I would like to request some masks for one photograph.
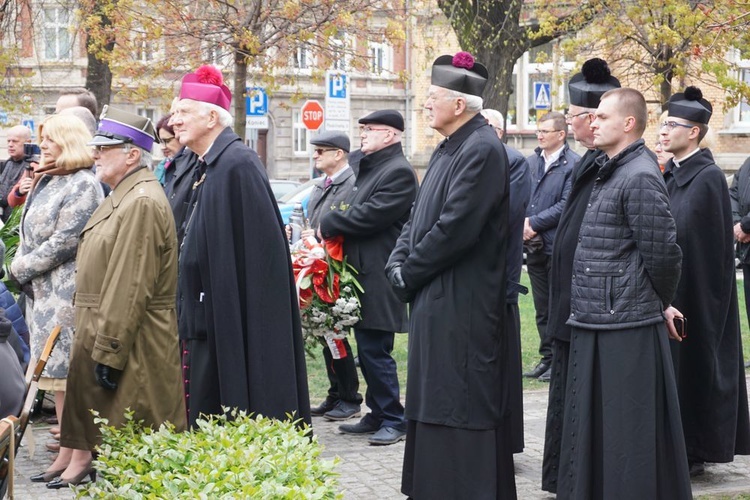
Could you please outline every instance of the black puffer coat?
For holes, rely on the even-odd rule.
[[[640,139],[611,159],[601,155],[597,160],[601,165],[579,233],[579,243],[574,257],[569,325],[585,329],[608,330],[631,328],[664,322],[663,311],[673,298],[680,276],[682,253],[677,243],[675,222],[670,211],[667,191],[655,159]]]

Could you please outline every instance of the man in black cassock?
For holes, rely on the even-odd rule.
[[[570,315],[571,288],[573,276],[573,262],[583,218],[599,168],[596,159],[605,154],[593,145],[594,136],[590,126],[602,95],[609,90],[620,87],[619,81],[612,76],[606,61],[594,57],[584,63],[580,72],[572,77],[568,84],[570,103],[566,119],[575,139],[588,150],[574,167],[571,177],[571,189],[558,225],[551,258],[549,319],[547,331],[554,352],[550,369],[550,383],[543,457],[542,490],[556,493],[561,446],[565,389],[572,327],[566,323]]]
[[[199,157],[188,210],[179,266],[178,299],[180,338],[184,341],[183,364],[189,425],[193,426],[201,414],[223,414],[223,407],[235,408],[277,419],[295,418],[310,424],[309,402],[301,327],[287,241],[271,189],[258,156],[229,127],[232,119],[229,113],[231,94],[218,71],[207,65],[183,79],[180,95],[171,123],[179,140]]]
[[[750,427],[739,318],[735,268],[734,238],[731,205],[725,175],[715,163],[710,149],[698,147],[706,133],[713,108],[697,87],[687,87],[684,93],[674,94],[668,104],[668,116],[660,129],[660,141],[665,151],[673,153],[674,157],[666,165],[664,175],[677,228],[677,242],[683,250],[682,276],[671,306],[688,317],[688,336],[679,343],[672,341],[672,353],[678,385],[683,426],[691,476],[704,472],[704,462],[732,462],[735,454],[750,455]]]
[[[425,107],[430,116],[430,126],[447,138],[434,151],[409,220],[402,231],[385,269],[398,297],[411,303],[406,404],[408,424],[401,492],[417,500],[437,498],[507,499],[516,497],[510,425],[502,399],[505,368],[502,347],[505,343],[506,247],[508,238],[509,194],[508,158],[494,131],[480,114],[481,96],[489,73],[466,52],[438,57],[433,65],[430,91]]]

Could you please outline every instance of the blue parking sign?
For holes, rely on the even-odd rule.
[[[265,116],[268,112],[268,97],[263,87],[248,87],[246,90],[246,116]]]
[[[347,74],[330,74],[329,78],[328,93],[328,98],[339,99],[345,99],[347,96]]]

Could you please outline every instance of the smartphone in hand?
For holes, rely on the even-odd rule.
[[[678,334],[684,340],[687,336],[687,319],[684,317],[673,317],[673,323]]]

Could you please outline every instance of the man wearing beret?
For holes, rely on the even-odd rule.
[[[547,328],[547,335],[551,342],[554,355],[550,369],[550,384],[544,447],[542,478],[542,490],[556,493],[563,419],[566,378],[568,363],[571,327],[566,323],[569,318],[574,255],[578,244],[578,237],[583,217],[598,171],[598,165],[595,160],[604,153],[595,147],[591,125],[602,95],[609,90],[620,87],[619,81],[612,76],[606,61],[594,57],[584,63],[580,72],[572,77],[568,85],[570,100],[568,112],[565,117],[575,139],[589,150],[574,167],[571,177],[571,188],[557,228],[556,239],[551,257],[550,286],[549,320]]]
[[[319,234],[323,239],[343,235],[345,255],[358,272],[358,279],[366,292],[360,296],[362,318],[354,327],[360,365],[367,386],[365,400],[370,411],[357,424],[342,424],[339,428],[345,434],[374,434],[368,439],[371,445],[389,445],[404,439],[406,429],[395,360],[391,356],[395,332],[405,332],[407,327],[406,306],[400,302],[390,287],[382,270],[408,216],[417,191],[417,179],[409,163],[404,156],[401,144],[404,122],[402,115],[396,110],[380,110],[359,119],[362,157],[359,161],[357,178],[346,210],[336,210],[323,215],[320,221]]]
[[[691,475],[702,474],[705,462],[731,462],[736,454],[750,454],[750,423],[740,329],[735,269],[734,240],[731,203],[724,174],[714,161],[710,149],[698,147],[708,130],[712,107],[697,87],[687,87],[684,93],[674,94],[668,104],[668,116],[659,131],[663,150],[674,154],[665,167],[664,175],[677,228],[677,241],[684,253],[681,279],[667,317],[687,315],[689,328],[686,337],[679,343],[673,341],[672,352],[680,399],[680,407]]]
[[[509,234],[509,185],[508,158],[494,131],[481,115],[483,90],[488,76],[487,69],[464,51],[453,56],[441,56],[434,62],[428,98],[426,102],[431,127],[447,138],[433,152],[408,223],[404,227],[385,269],[394,290],[403,301],[411,304],[406,402],[408,424],[401,492],[415,499],[450,498],[503,499],[516,498],[509,408],[504,396],[506,354],[500,351],[507,342],[505,322],[506,274],[506,247]]]
[[[303,231],[302,237],[315,236],[321,217],[331,211],[345,209],[355,184],[355,174],[348,162],[350,146],[349,138],[341,132],[323,132],[315,137],[309,142],[314,146],[313,157],[316,169],[324,175],[315,186],[309,198],[308,207],[309,229]],[[310,409],[313,416],[323,416],[328,420],[346,420],[360,415],[362,397],[359,391],[359,380],[351,348],[347,338],[341,339],[344,350],[334,355],[326,342],[321,339],[326,370],[330,384],[327,396],[323,403]]]
[[[134,412],[134,419],[154,428],[169,420],[180,431],[186,426],[175,304],[177,281],[177,245],[174,223],[167,200],[159,183],[150,171],[152,145],[157,136],[150,119],[109,107],[105,112],[91,145],[99,179],[112,189],[82,230],[78,249],[75,298],[76,322],[61,429],[61,447],[74,449],[70,463],[60,477],[49,483],[48,488],[66,488],[93,474],[91,453],[101,442],[101,433],[91,414],[92,409],[114,426],[124,425],[127,407]]]
[[[179,330],[183,345],[183,364],[189,425],[194,426],[201,415],[223,414],[225,406],[282,420],[290,417],[310,423],[306,370],[297,296],[294,285],[288,245],[280,215],[260,158],[229,128],[232,121],[230,113],[231,94],[218,69],[203,65],[193,74],[184,76],[178,101],[170,121],[180,142],[198,155],[180,257],[178,295]]]

